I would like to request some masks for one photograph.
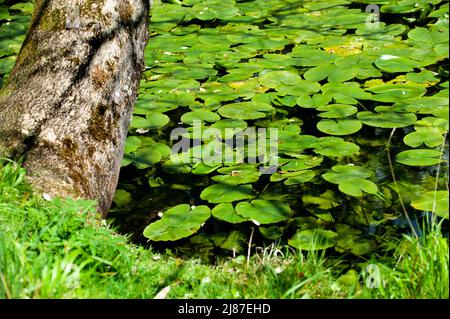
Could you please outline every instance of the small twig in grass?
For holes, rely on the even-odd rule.
[[[254,230],[254,227],[252,227],[252,229],[248,245],[247,256],[247,267],[249,267],[250,259],[251,247]]]
[[[390,152],[391,142],[394,134],[397,128],[393,128],[389,137],[388,142],[386,148],[389,165],[391,173],[394,183],[399,199],[403,211],[410,227],[417,240],[418,236],[414,228],[410,219],[401,195],[398,185],[394,169]]]

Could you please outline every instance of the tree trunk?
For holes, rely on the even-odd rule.
[[[0,156],[24,159],[24,164],[28,169],[30,183],[39,191],[54,196],[93,199],[97,200],[101,212],[105,215],[110,206],[117,183],[124,145],[142,69],[144,51],[148,36],[148,20],[150,4],[148,0],[36,0],[31,26],[9,79],[0,95]]]

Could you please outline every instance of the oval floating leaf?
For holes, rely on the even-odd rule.
[[[352,165],[337,165],[332,168],[333,173],[326,173],[321,176],[329,182],[339,185],[339,190],[348,195],[356,197],[360,197],[363,195],[362,191],[371,194],[376,194],[378,190],[377,186],[372,182],[366,179],[372,176],[373,174],[371,171],[363,167],[356,166]]]
[[[254,198],[253,189],[251,185],[244,185],[236,186],[224,184],[214,184],[204,189],[200,196],[202,200],[206,200],[211,203],[226,203],[248,199]]]
[[[219,114],[224,117],[233,119],[250,120],[262,118],[266,118],[266,113],[273,109],[269,104],[252,102],[241,102],[237,103],[228,104],[222,107],[218,110]]]
[[[289,239],[288,243],[295,248],[302,250],[312,251],[313,250],[319,250],[329,248],[335,246],[335,239],[337,235],[335,232],[327,230],[319,229],[308,229],[306,230],[298,231],[293,237]]]
[[[223,203],[214,207],[211,213],[216,218],[223,221],[234,224],[241,223],[246,221],[249,220],[237,214],[232,204],[230,203]]]
[[[441,159],[441,154],[438,150],[421,149],[412,150],[404,151],[398,154],[396,160],[399,163],[410,166],[429,166],[436,165],[443,161]]]
[[[375,127],[386,128],[398,128],[405,127],[411,125],[415,123],[417,119],[416,115],[412,113],[401,113],[391,112],[375,113],[364,111],[357,114],[358,119],[364,124]]]
[[[449,219],[449,195],[448,191],[431,191],[425,193],[421,196],[411,202],[411,206],[419,210],[433,212],[437,215],[444,218]]]
[[[199,206],[191,210],[191,207],[187,204],[183,204],[174,207],[166,211],[163,215],[161,219],[149,225],[145,228],[143,233],[145,237],[155,241],[174,241],[191,235],[198,231],[203,224],[210,218],[210,209],[206,206]]]
[[[286,220],[291,216],[291,210],[289,206],[281,202],[277,201],[273,201],[256,199],[250,203],[246,202],[242,202],[237,204],[236,209],[237,214],[251,220],[253,220],[261,224],[270,224],[275,223]]]
[[[349,119],[339,119],[336,121],[329,119],[325,119],[318,122],[317,127],[320,131],[332,135],[349,135],[358,132],[362,128],[362,124],[359,120]]]

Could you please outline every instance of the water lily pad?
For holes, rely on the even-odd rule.
[[[236,103],[228,104],[222,107],[218,110],[219,114],[224,117],[233,119],[250,120],[262,118],[266,118],[266,113],[271,111],[273,108],[269,104],[252,102],[240,102]]]
[[[410,150],[404,151],[398,154],[396,160],[399,163],[410,166],[429,166],[436,165],[443,161],[441,158],[441,154],[438,150],[420,149],[416,149],[414,150]]]
[[[261,174],[259,170],[253,165],[239,165],[231,167],[227,167],[219,169],[218,172],[225,175],[217,175],[211,178],[213,181],[225,184],[232,185],[236,185],[252,183],[258,181]]]
[[[383,102],[397,102],[403,100],[417,98],[422,96],[426,93],[426,89],[424,85],[418,84],[384,84],[376,86],[366,89],[376,94],[372,98],[373,100]]]
[[[272,88],[276,88],[281,85],[299,85],[302,81],[301,77],[297,73],[290,71],[271,71],[273,72],[268,72],[261,76],[260,75],[259,81],[261,85]]]
[[[211,122],[215,122],[220,120],[220,116],[217,114],[213,112],[205,110],[194,110],[194,111],[186,113],[181,117],[181,121],[187,124],[191,124],[192,125],[194,121],[198,120],[199,121]]]
[[[357,118],[364,124],[375,127],[386,128],[398,128],[405,127],[411,125],[415,123],[417,119],[416,115],[412,113],[402,113],[392,112],[374,113],[365,111],[357,113]]]
[[[344,224],[336,224],[336,229],[338,236],[336,239],[337,242],[336,249],[339,252],[346,252],[348,251],[357,256],[367,255],[373,251],[375,247],[374,243],[370,240],[363,238],[361,231],[354,229],[348,225]]]
[[[304,195],[302,196],[302,200],[304,205],[317,205],[318,208],[324,210],[328,210],[332,208],[338,207],[340,205],[337,201],[337,199],[334,192],[330,190],[327,190],[327,191],[320,195],[321,196]]]
[[[337,235],[335,232],[327,230],[321,229],[309,229],[303,230],[297,232],[293,237],[289,239],[288,244],[300,250],[305,250],[309,251],[326,249],[335,246],[335,239]]]
[[[324,118],[339,118],[346,117],[352,115],[356,113],[358,109],[354,106],[352,105],[340,104],[327,104],[329,105],[322,106],[317,108],[317,110],[322,112],[318,115]]]
[[[278,150],[281,153],[297,153],[304,149],[311,148],[315,147],[315,143],[317,138],[311,135],[302,135],[295,132],[283,131],[278,131],[278,139],[279,143]]]
[[[359,120],[351,119],[338,119],[337,121],[329,119],[325,119],[318,122],[317,127],[320,131],[332,135],[349,135],[358,132],[362,128],[362,124]]]
[[[128,136],[125,142],[125,146],[124,153],[128,154],[137,150],[141,145],[141,140],[139,137],[135,136]]]
[[[310,169],[317,166],[321,164],[324,158],[319,156],[299,155],[296,159],[290,160],[285,164],[281,167],[281,171],[287,171],[285,172],[294,171],[305,170]]]
[[[226,203],[248,199],[251,199],[255,197],[253,187],[250,185],[242,185],[236,186],[225,184],[214,184],[204,189],[200,196],[202,200],[206,200],[211,203]]]
[[[260,224],[270,224],[280,222],[288,219],[291,215],[291,210],[288,205],[278,201],[273,201],[257,199],[250,202],[241,202],[236,205],[236,211],[239,215],[251,220],[255,221]]]
[[[346,141],[340,138],[332,137],[325,137],[317,140],[314,147],[314,152],[318,154],[330,157],[338,157],[349,156],[357,154],[360,150],[359,146],[355,144],[350,142],[346,142]]]
[[[123,207],[130,203],[132,201],[132,197],[130,193],[122,189],[117,189],[115,193],[113,201],[117,207]]]
[[[322,86],[322,93],[324,97],[332,99],[337,103],[346,104],[357,104],[359,99],[366,100],[372,98],[373,95],[361,88],[359,84],[355,82],[346,82],[344,83],[328,83]]]
[[[348,195],[356,197],[360,197],[363,195],[362,191],[371,194],[376,194],[378,191],[377,185],[366,179],[374,175],[371,171],[363,167],[356,166],[352,165],[337,165],[332,168],[332,172],[323,174],[322,177],[329,182],[335,184],[339,185],[339,190],[344,193]]]
[[[404,137],[403,141],[407,145],[413,147],[418,147],[424,144],[431,148],[433,148],[440,145],[444,142],[444,138],[439,130],[434,129],[430,128],[426,130],[421,130],[414,132],[410,133]]]
[[[188,204],[182,204],[174,207],[166,211],[160,220],[153,223],[146,227],[143,232],[144,236],[154,241],[174,241],[191,235],[198,231],[203,224],[209,219],[211,214],[210,209],[206,206],[199,206],[192,209]]]
[[[449,195],[448,191],[431,191],[425,193],[416,199],[411,202],[411,206],[419,210],[433,212],[437,215],[444,218],[449,219]]]
[[[135,152],[134,155],[133,160],[135,164],[136,167],[140,169],[144,169],[149,167],[153,167],[156,164],[161,161],[162,157],[161,153],[156,150],[148,148],[141,148],[141,149]]]
[[[246,221],[249,220],[237,214],[232,204],[230,203],[223,203],[214,207],[211,213],[216,218],[223,221],[234,224],[241,223]]]
[[[399,72],[409,72],[421,66],[421,63],[406,57],[402,57],[391,55],[383,55],[375,61],[375,65],[382,70],[386,72],[394,73]]]
[[[155,112],[148,112],[145,114],[147,114],[146,118],[143,118],[139,116],[133,116],[133,118],[130,125],[131,128],[142,129],[156,129],[161,128],[168,124],[170,120],[168,116],[164,114]]]

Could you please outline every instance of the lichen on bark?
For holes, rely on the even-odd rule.
[[[23,156],[29,172],[29,180],[37,190],[56,196],[96,199],[100,210],[104,215],[110,206],[117,182],[126,134],[130,120],[143,63],[143,54],[148,36],[149,1],[143,0],[38,0],[36,4],[30,28],[11,74],[0,95],[0,155],[18,158]],[[79,27],[73,28],[67,25],[67,14],[73,14],[72,7],[80,6]]]

